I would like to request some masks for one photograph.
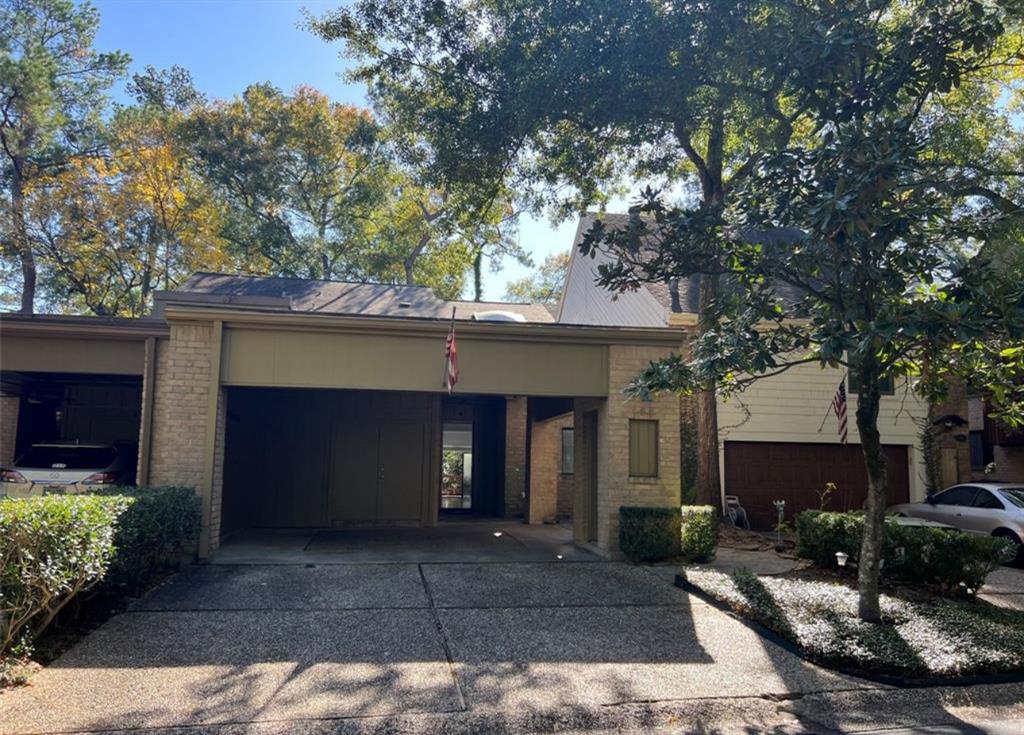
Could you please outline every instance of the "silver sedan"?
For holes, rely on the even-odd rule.
[[[895,505],[889,508],[889,512],[897,515],[924,519],[946,524],[974,533],[1007,538],[1017,546],[1016,563],[1021,564],[1024,560],[1024,486],[1009,483],[989,482],[977,482],[966,484],[956,485],[927,497],[924,502]]]

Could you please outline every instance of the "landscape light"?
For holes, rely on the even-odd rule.
[[[847,563],[849,556],[847,553],[840,551],[835,553],[835,555],[837,562],[840,567],[845,567]]]

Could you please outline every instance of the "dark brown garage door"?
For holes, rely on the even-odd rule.
[[[860,445],[851,445],[763,442],[725,442],[725,486],[727,494],[738,496],[755,529],[771,529],[777,520],[773,500],[786,500],[786,519],[791,522],[799,511],[819,508],[819,492],[827,482],[834,482],[838,489],[829,499],[825,509],[838,511],[861,509],[866,499],[867,479]],[[888,461],[889,504],[907,502],[909,498],[908,452],[906,446],[884,446]]]

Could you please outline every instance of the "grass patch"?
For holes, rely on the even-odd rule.
[[[1024,613],[999,608],[980,601],[963,601],[934,597],[911,600],[892,595],[881,596],[883,622],[877,625],[864,623],[857,618],[857,591],[840,584],[789,578],[761,577],[742,569],[730,575],[707,570],[687,569],[684,576],[691,584],[743,616],[760,623],[797,646],[808,658],[825,666],[910,678],[953,678],[991,674],[1024,673]]]

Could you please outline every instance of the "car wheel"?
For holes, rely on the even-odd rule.
[[[999,529],[993,533],[993,536],[1007,539],[1015,545],[1017,550],[1015,556],[1010,563],[1015,566],[1024,566],[1024,544],[1018,536],[1010,530],[1004,529]]]

